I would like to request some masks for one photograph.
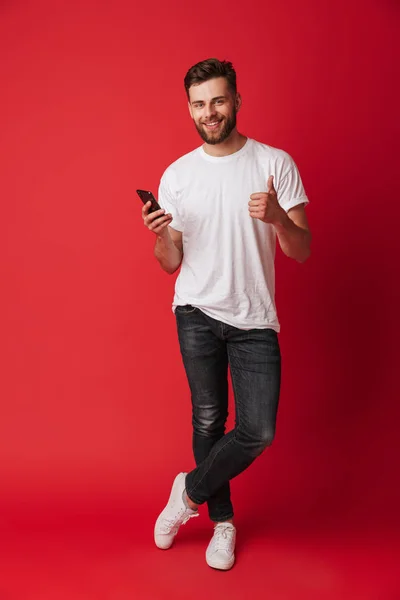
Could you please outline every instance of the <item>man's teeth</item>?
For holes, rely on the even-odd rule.
[[[219,121],[215,121],[217,122],[208,123],[205,125],[209,126],[213,126],[219,123]]]

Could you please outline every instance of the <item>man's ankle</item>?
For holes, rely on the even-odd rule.
[[[185,489],[183,499],[185,503],[190,509],[195,511],[198,510],[198,505],[191,500],[188,496]]]
[[[234,521],[232,517],[231,519],[227,519],[223,521],[223,523],[229,523],[233,525],[234,525]],[[217,524],[222,523],[221,521],[216,522],[214,521],[213,520],[214,525],[219,525]]]

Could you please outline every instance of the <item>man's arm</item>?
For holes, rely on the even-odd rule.
[[[274,226],[277,233],[278,239],[282,250],[287,256],[303,263],[310,255],[310,249],[311,235],[306,215],[304,208],[304,204],[300,204],[290,209],[287,213],[278,202],[277,194],[273,184],[273,176],[269,176],[267,192],[263,192],[255,193],[250,196],[249,209],[249,213],[251,217],[259,219]]]
[[[159,262],[163,270],[170,274],[174,273],[179,267],[181,263],[183,255],[182,233],[169,227],[172,220],[171,214],[166,214],[164,209],[149,213],[151,202],[149,201],[142,207],[142,216],[145,226],[157,236],[154,251],[155,256]]]
[[[303,203],[290,209],[288,213],[282,209],[278,219],[274,224],[277,234],[280,246],[285,255],[302,263],[310,256],[310,251],[311,235],[305,210]]]
[[[172,274],[179,268],[183,257],[182,233],[170,227],[168,227],[165,234],[157,237],[154,249],[154,253],[161,266],[167,273]]]

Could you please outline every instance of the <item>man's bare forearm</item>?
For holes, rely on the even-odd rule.
[[[170,235],[168,234],[163,236],[157,236],[154,250],[154,254],[160,265],[163,270],[170,274],[174,273],[179,267],[182,260],[183,254],[174,243]]]
[[[304,262],[310,255],[311,234],[309,230],[296,225],[290,218],[285,211],[282,211],[278,222],[274,223],[280,245],[281,248],[285,255],[298,261],[299,262]]]

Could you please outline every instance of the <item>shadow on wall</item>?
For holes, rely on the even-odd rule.
[[[390,382],[393,364],[389,358],[394,346],[390,319],[394,312],[390,269],[385,261],[384,240],[378,240],[376,225],[372,222],[355,233],[353,225],[357,218],[347,221],[347,231],[340,222],[340,243],[332,249],[325,261],[318,261],[320,272],[316,280],[317,297],[323,298],[324,308],[318,330],[313,331],[317,351],[317,380],[319,385],[318,396],[320,401],[313,404],[314,415],[310,415],[310,422],[314,424],[314,448],[310,455],[310,473],[323,483],[320,502],[322,511],[324,500],[332,510],[337,503],[347,510],[353,508],[361,512],[367,509],[375,494],[383,492],[381,463],[385,460],[385,446],[389,442],[387,420],[395,404],[394,390]]]

